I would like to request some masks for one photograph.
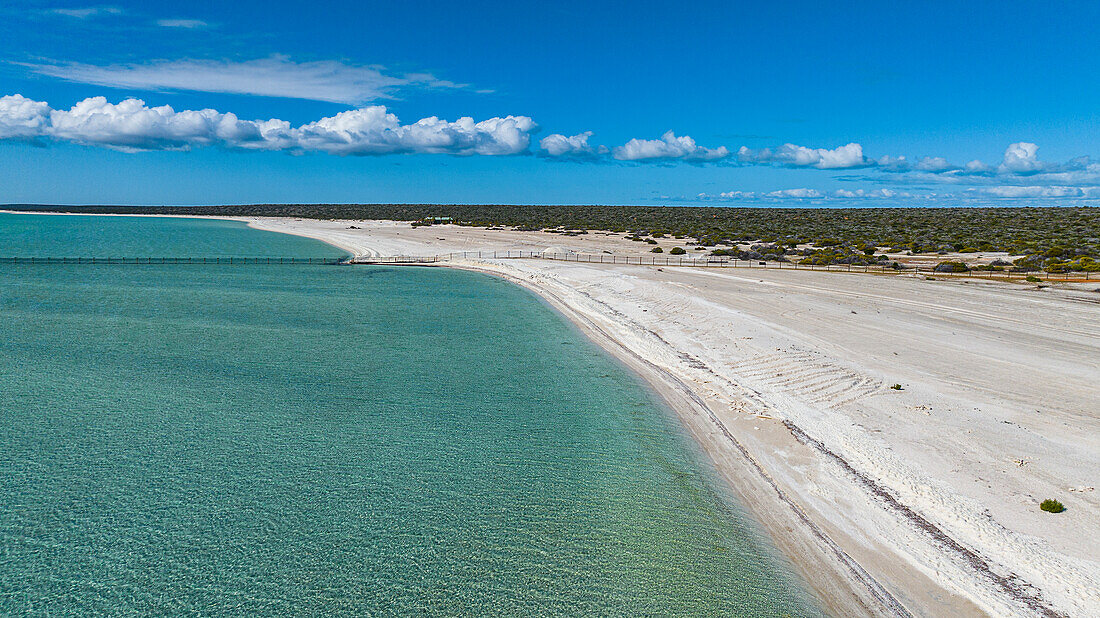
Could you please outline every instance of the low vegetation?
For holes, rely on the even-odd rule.
[[[1044,499],[1040,505],[1041,510],[1052,513],[1060,513],[1065,511],[1065,506],[1060,501],[1053,499]]]

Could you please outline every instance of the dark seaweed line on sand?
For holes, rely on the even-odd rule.
[[[989,563],[976,552],[962,545],[937,526],[895,498],[888,490],[855,469],[844,459],[829,449],[821,442],[808,435],[800,428],[788,420],[782,422],[799,441],[827,456],[841,467],[874,495],[885,502],[889,508],[901,514],[918,528],[925,532],[945,548],[959,556],[977,572],[995,584],[1010,597],[1042,615],[1052,617],[1061,617],[1066,615],[1055,610],[1045,603],[1037,592],[1028,591],[1026,584],[1021,585],[1015,575],[1002,576],[994,572]]]

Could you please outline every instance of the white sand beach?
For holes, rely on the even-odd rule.
[[[447,265],[494,273],[535,291],[649,381],[668,400],[740,498],[799,568],[828,608],[838,615],[1100,615],[1100,457],[1100,293],[1093,289],[918,277],[739,268],[713,269],[468,258]],[[395,222],[250,219],[252,227],[318,238],[361,256],[430,255],[464,251],[543,250],[552,246],[583,253],[648,256],[649,246],[599,232],[575,236],[439,225],[419,228]],[[1055,515],[1038,509],[1045,497],[1061,500],[1068,510]]]

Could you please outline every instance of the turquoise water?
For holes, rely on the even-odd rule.
[[[239,222],[209,219],[38,215],[0,213],[0,257],[225,257],[342,257],[347,254],[339,249],[311,239],[273,232],[254,230]]]
[[[0,265],[0,614],[399,615],[509,614],[816,615],[817,611],[782,560],[726,495],[669,413],[629,374],[529,292],[489,276],[445,269],[317,266]],[[257,252],[288,241],[231,225],[172,221],[163,228],[181,252],[244,241]],[[10,244],[9,219],[0,216],[0,237]],[[117,220],[79,219],[108,229]],[[305,244],[305,256],[332,249]],[[153,243],[162,230],[145,223]]]

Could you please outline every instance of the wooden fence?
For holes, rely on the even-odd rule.
[[[1066,272],[1018,271],[1006,266],[1004,270],[972,270],[961,272],[938,272],[933,265],[895,269],[888,265],[861,265],[839,264],[824,266],[775,261],[734,259],[723,256],[625,256],[609,254],[553,253],[526,251],[470,251],[427,256],[390,256],[346,258],[246,257],[217,256],[205,257],[0,257],[0,264],[33,264],[50,265],[73,264],[194,264],[227,265],[282,264],[312,264],[327,265],[350,264],[403,265],[427,265],[462,259],[537,259],[572,262],[647,266],[684,267],[777,269],[888,274],[920,273],[929,276],[1023,279],[1029,276],[1036,276],[1045,280],[1086,281],[1094,279],[1100,280],[1100,275],[1088,272]]]

